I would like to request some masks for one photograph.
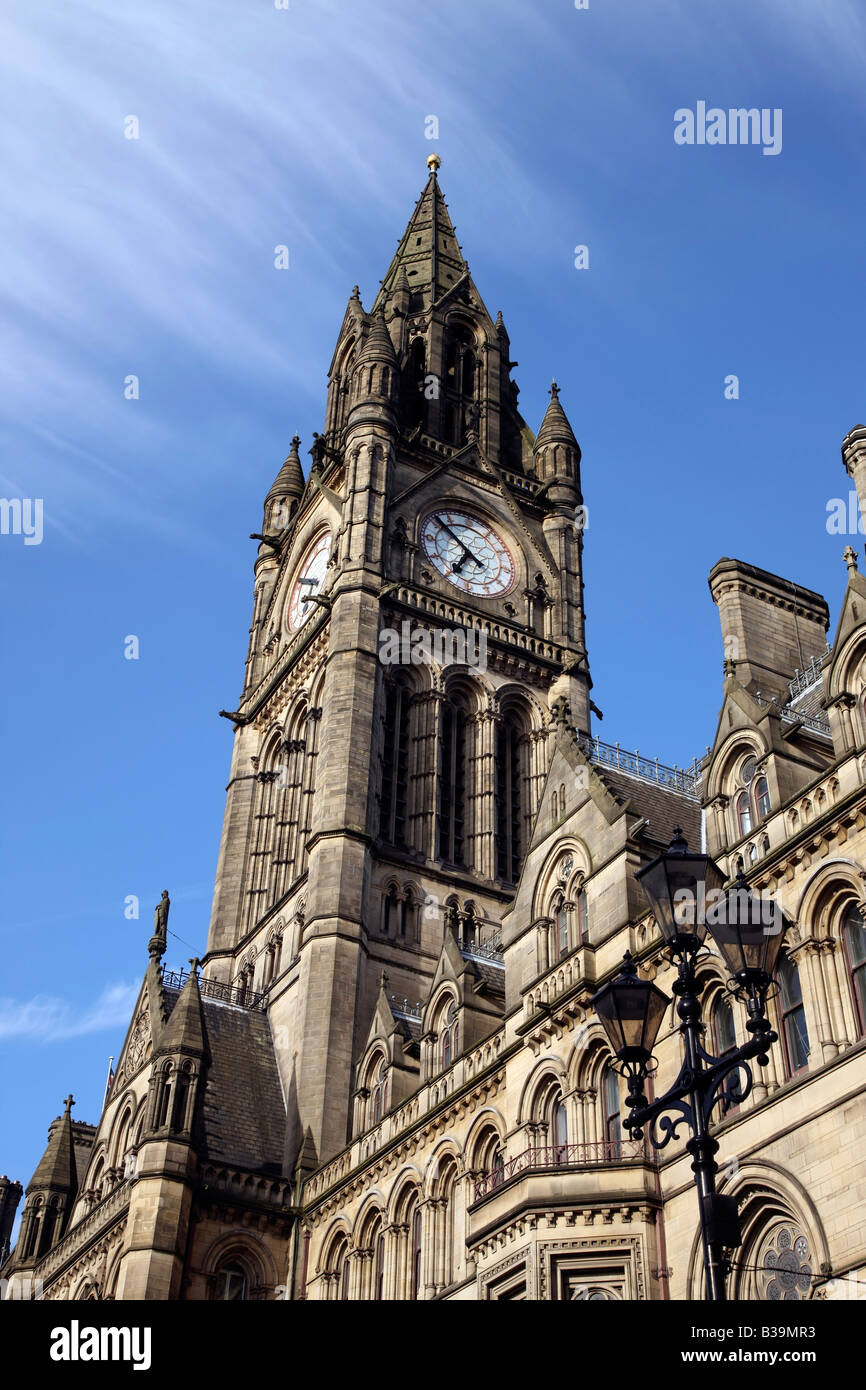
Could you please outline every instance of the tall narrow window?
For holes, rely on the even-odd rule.
[[[422,1219],[420,1206],[416,1204],[412,1214],[410,1230],[410,1299],[418,1299],[420,1295],[421,1283],[421,1256],[422,1252],[421,1231],[421,1223]]]
[[[523,847],[522,843],[521,730],[517,723],[507,717],[497,731],[496,742],[496,837],[497,873],[500,879],[510,883],[517,882],[522,864]]]
[[[443,1069],[449,1067],[457,1055],[457,1044],[458,1040],[457,1033],[458,1027],[456,1003],[452,1000],[447,1010],[442,1028],[442,1039],[441,1062]]]
[[[374,1249],[374,1265],[373,1296],[375,1300],[380,1301],[384,1298],[384,1288],[385,1240],[384,1235],[380,1229],[376,1237]]]
[[[858,1031],[862,1035],[866,1030],[866,925],[857,908],[853,906],[847,912],[842,932],[845,953],[854,1001]]]
[[[473,350],[474,334],[467,326],[458,325],[448,330],[444,358],[445,371],[444,380],[446,404],[444,414],[445,430],[448,442],[459,445],[465,442],[468,408],[474,399],[476,386],[476,364]]]
[[[620,1115],[620,1103],[618,1078],[612,1067],[608,1065],[603,1072],[602,1089],[605,1144],[605,1158],[609,1161],[619,1159],[622,1134]]]
[[[408,784],[410,691],[398,681],[389,681],[386,686],[383,754],[379,834],[386,842],[399,846],[406,844],[406,815]]]
[[[552,1115],[552,1121],[554,1156],[554,1161],[557,1165],[566,1164],[568,1160],[568,1135],[567,1112],[564,1103],[560,1097],[554,1104]]]
[[[780,990],[780,1007],[785,1058],[789,1076],[793,1076],[806,1069],[810,1047],[798,969],[794,961],[784,955],[777,971]]]
[[[465,778],[467,714],[460,700],[445,699],[441,709],[440,742],[440,772],[438,818],[438,854],[440,859],[461,866],[465,865],[464,831],[465,815]]]
[[[723,994],[718,997],[712,1016],[713,1022],[713,1040],[717,1056],[721,1057],[736,1048],[736,1036],[733,1011],[731,1001]]]
[[[577,894],[576,913],[577,920],[576,928],[577,944],[585,944],[589,939],[589,922],[586,891],[581,888]]]
[[[568,915],[564,901],[560,900],[555,911],[555,935],[557,959],[560,960],[567,955],[570,949],[570,941]]]
[[[739,835],[746,835],[752,831],[752,812],[748,792],[744,790],[739,793],[736,803],[737,824]]]
[[[372,1095],[371,1114],[371,1124],[375,1125],[380,1121],[384,1112],[384,1105],[385,1087],[387,1072],[387,1063],[383,1058],[378,1067]]]
[[[718,996],[712,1011],[712,1042],[716,1056],[722,1057],[736,1049],[737,1044],[733,1008],[728,996],[723,993]],[[723,1084],[724,1105],[723,1109],[726,1114],[736,1103],[739,1095],[739,1077],[737,1072]]]
[[[769,814],[770,808],[770,799],[768,783],[766,777],[761,776],[756,780],[754,792],[758,820],[762,820]]]

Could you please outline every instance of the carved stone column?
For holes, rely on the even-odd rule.
[[[473,733],[474,755],[470,760],[467,749],[467,761],[472,769],[471,822],[472,846],[470,862],[481,876],[492,880],[496,874],[495,823],[496,733],[500,721],[497,714],[490,710],[483,710],[468,724]]]

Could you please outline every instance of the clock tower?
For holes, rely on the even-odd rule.
[[[429,176],[373,303],[365,310],[357,286],[348,300],[329,373],[324,429],[314,437],[309,477],[303,478],[297,438],[267,497],[255,571],[254,608],[243,690],[235,711],[232,765],[204,975],[240,988],[267,992],[269,1018],[288,1107],[290,1157],[307,1164],[324,1161],[346,1144],[359,1087],[357,1065],[380,1000],[396,997],[410,1020],[427,999],[444,949],[495,950],[500,919],[512,901],[548,768],[554,707],[589,734],[591,684],[585,648],[579,446],[554,387],[537,435],[522,419],[503,314],[492,318],[475,286],[438,183],[439,157],[429,156]]]

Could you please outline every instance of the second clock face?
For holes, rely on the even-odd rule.
[[[317,594],[326,575],[331,540],[329,532],[325,531],[319,535],[309,548],[299,568],[297,576],[292,587],[288,610],[288,626],[293,631],[298,630],[317,608],[309,601],[312,595]]]
[[[504,594],[512,588],[516,577],[515,561],[507,545],[487,522],[472,514],[449,508],[440,508],[425,517],[421,530],[423,548],[432,565],[457,588],[472,596],[492,596]]]

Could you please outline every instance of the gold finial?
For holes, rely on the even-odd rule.
[[[426,159],[427,167],[435,174],[441,165],[441,159],[439,155],[435,153],[431,153]]]

